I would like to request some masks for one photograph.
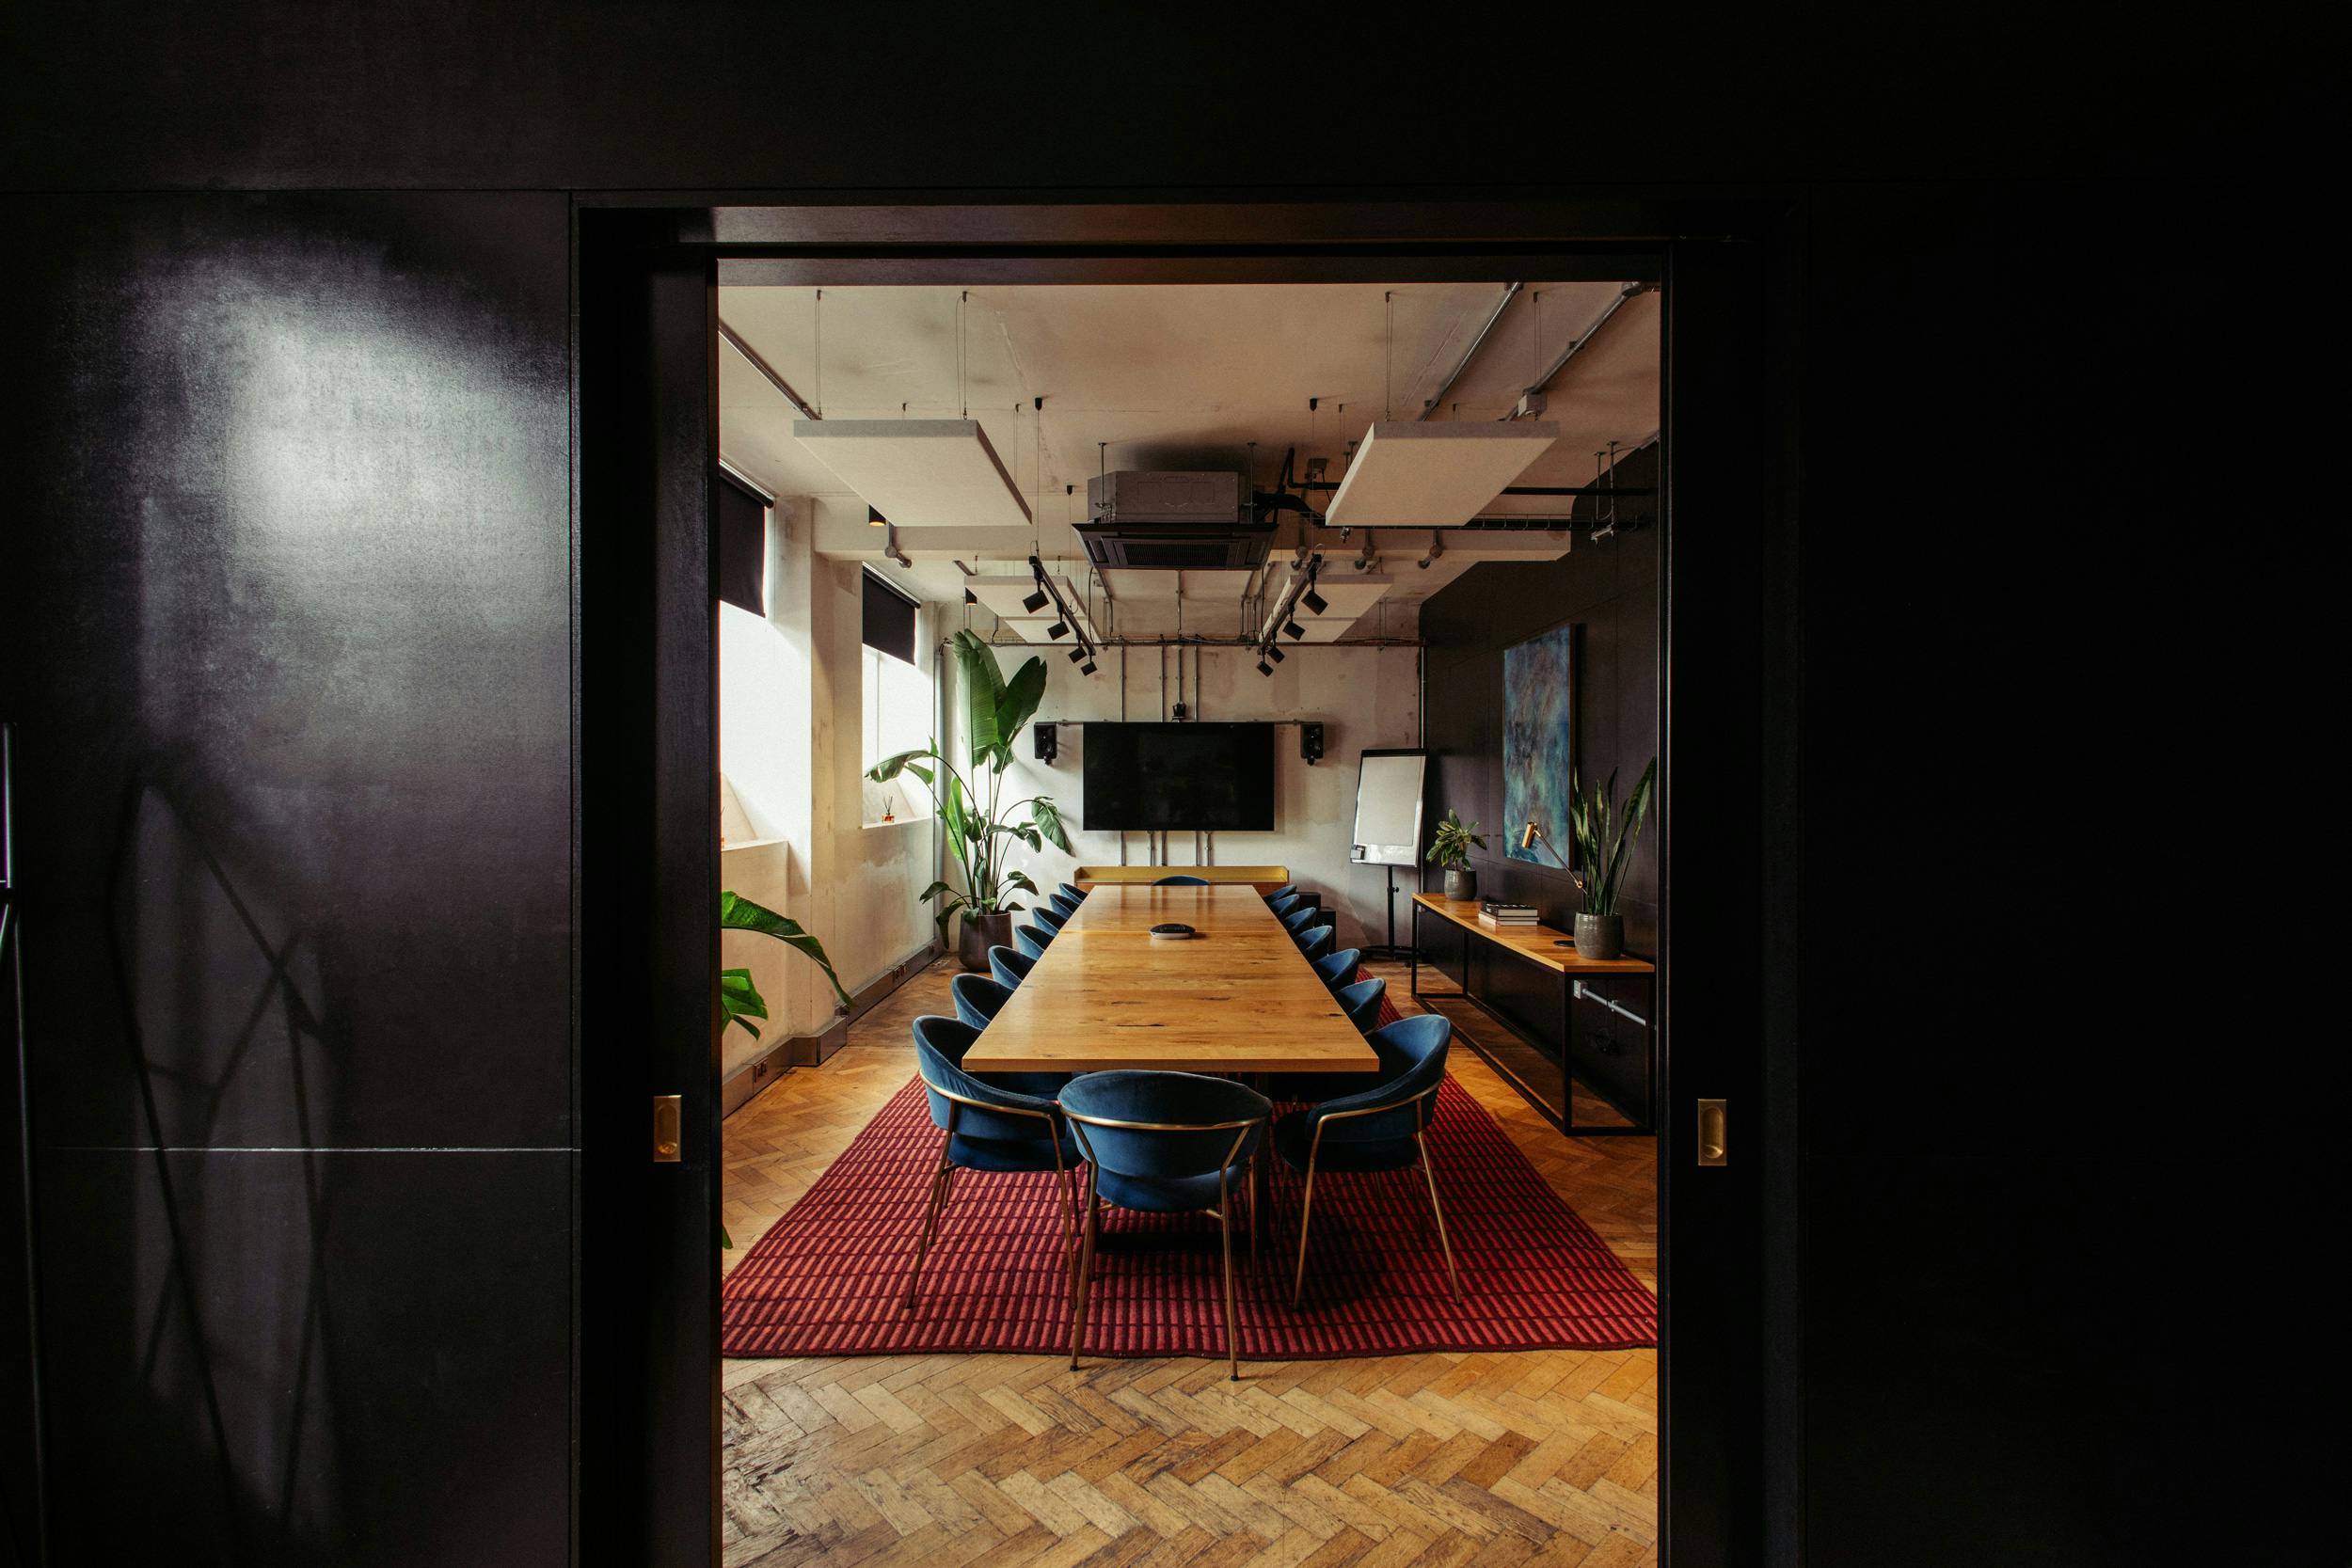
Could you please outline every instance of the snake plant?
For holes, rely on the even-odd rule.
[[[1586,793],[1571,771],[1569,807],[1575,862],[1570,875],[1582,895],[1585,913],[1600,916],[1613,914],[1626,867],[1649,809],[1657,763],[1654,757],[1621,808],[1613,804],[1617,775],[1613,769],[1601,790]]]

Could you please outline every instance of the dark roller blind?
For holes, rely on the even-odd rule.
[[[759,615],[764,615],[764,583],[766,500],[722,472],[718,492],[718,598]]]
[[[863,640],[866,645],[913,664],[914,658],[915,604],[869,570],[863,575]]]

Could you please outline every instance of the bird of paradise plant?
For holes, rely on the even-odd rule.
[[[965,694],[965,766],[960,770],[945,756],[937,742],[882,759],[866,776],[882,783],[910,772],[930,791],[961,878],[961,887],[937,880],[919,896],[936,903],[941,943],[946,944],[949,921],[959,913],[969,919],[1018,911],[1015,892],[1039,893],[1030,877],[1007,863],[1006,855],[1015,842],[1036,851],[1048,842],[1067,852],[1071,845],[1056,802],[1043,795],[1002,804],[1003,777],[1012,762],[1012,746],[1042,701],[1047,673],[1044,660],[1033,656],[1008,680],[1001,674],[993,647],[967,628],[957,632],[951,642]]]

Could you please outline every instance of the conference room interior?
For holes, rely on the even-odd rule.
[[[723,978],[723,1497],[727,1560],[1050,1549],[1073,1562],[1116,1541],[1336,1562],[1524,1555],[1572,1538],[1595,1563],[1654,1561],[1659,1541],[1659,1221],[1653,1112],[1661,1094],[1661,291],[1635,277],[1388,282],[721,286],[718,295],[717,629]],[[1473,834],[1451,864],[1436,841],[1450,819]]]

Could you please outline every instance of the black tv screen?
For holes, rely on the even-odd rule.
[[[1136,723],[1088,722],[1083,729],[1084,827],[1093,831],[1271,831],[1274,825],[1273,725],[1263,723]]]

